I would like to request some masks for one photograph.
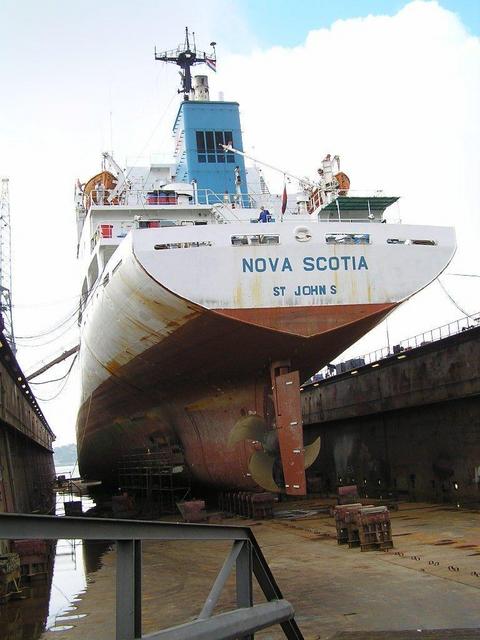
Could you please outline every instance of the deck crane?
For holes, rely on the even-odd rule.
[[[291,178],[299,182],[301,188],[307,191],[311,191],[319,186],[316,184],[307,177],[300,177],[284,169],[274,166],[235,148],[230,143],[226,145],[222,144],[218,145],[227,152],[232,152],[248,159],[252,160],[255,164],[259,164],[271,169],[281,174],[285,177]]]
[[[130,185],[128,177],[112,156],[107,152],[102,152],[103,160],[103,169],[108,170],[115,176],[117,183],[115,187],[110,190],[107,200],[110,205],[113,200],[123,193]]]

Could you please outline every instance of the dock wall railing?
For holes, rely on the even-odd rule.
[[[116,640],[132,640],[144,638],[154,640],[223,640],[240,638],[250,640],[256,631],[279,623],[287,640],[303,640],[302,635],[294,619],[294,610],[291,604],[284,599],[250,527],[174,523],[73,517],[64,517],[3,513],[0,516],[0,539],[64,539],[107,540],[116,541],[117,564],[116,579]],[[142,540],[180,541],[231,541],[232,547],[215,580],[201,612],[196,619],[185,624],[158,631],[147,635],[142,635],[141,591]],[[236,610],[213,615],[214,608],[229,576],[234,568],[236,577]],[[253,579],[254,575],[267,601],[262,604],[253,605]]]
[[[335,376],[344,373],[369,365],[377,366],[377,362],[395,355],[399,359],[405,358],[407,352],[430,343],[436,342],[473,328],[480,327],[480,312],[477,313],[464,317],[444,325],[426,331],[409,338],[400,341],[396,344],[392,346],[386,346],[366,354],[352,358],[348,360],[324,367],[310,380],[306,384],[314,384],[318,386],[318,382]]]

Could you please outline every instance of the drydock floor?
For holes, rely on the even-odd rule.
[[[480,638],[480,511],[441,505],[401,503],[398,511],[391,512],[394,548],[388,552],[364,552],[336,544],[334,520],[325,513],[314,512],[326,501],[310,499],[296,504],[279,505],[275,519],[258,522],[230,518],[222,522],[247,524],[251,526],[284,595],[295,607],[297,622],[307,640],[391,638]],[[222,543],[145,542],[143,548],[143,634],[149,633],[190,620],[198,614],[227,552],[227,545]],[[42,640],[108,640],[114,638],[115,584],[115,550],[104,555],[102,568],[88,579],[88,587],[69,614],[71,630],[43,633]],[[219,603],[218,611],[234,607],[233,578]],[[279,627],[256,633],[257,638],[272,639],[284,637]],[[433,629],[451,630],[441,634],[427,632]],[[79,620],[71,619],[78,614],[87,614]],[[256,603],[263,600],[256,590]]]

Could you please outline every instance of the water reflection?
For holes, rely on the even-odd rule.
[[[48,617],[51,580],[52,573],[50,573],[50,578],[41,584],[37,584],[26,589],[25,599],[17,600],[12,600],[5,604],[0,605],[0,637],[4,640],[35,640],[40,637],[46,626]]]
[[[51,544],[52,552],[46,566],[47,572],[39,575],[28,585],[24,587],[20,598],[0,604],[0,640],[38,640],[45,630],[68,630],[82,615],[76,614],[76,603],[80,601],[82,594],[86,591],[88,575],[98,570],[101,565],[101,558],[109,547],[109,543],[101,541],[60,540]],[[57,494],[57,515],[64,515],[64,502],[73,499],[70,495]],[[82,497],[83,512],[95,505],[93,501],[88,497]]]

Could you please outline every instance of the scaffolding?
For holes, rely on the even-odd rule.
[[[160,514],[173,513],[177,512],[176,503],[185,499],[190,492],[190,480],[181,446],[174,444],[167,444],[144,450],[138,450],[122,457],[118,465],[118,472],[119,486],[135,498],[138,508],[145,514]]]

